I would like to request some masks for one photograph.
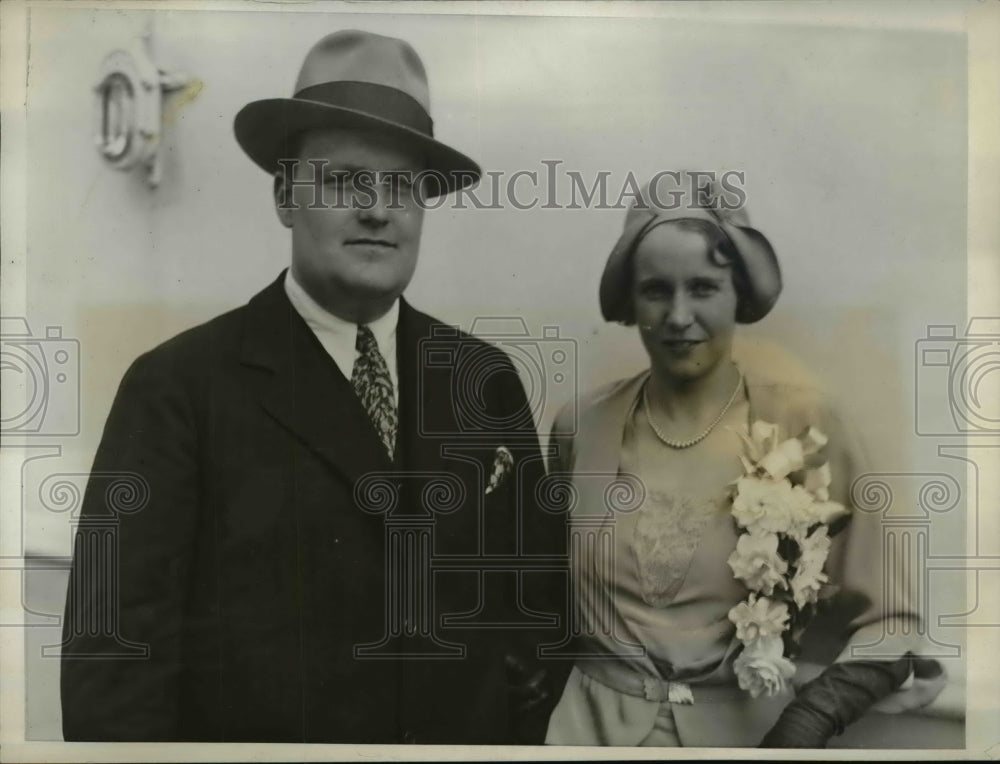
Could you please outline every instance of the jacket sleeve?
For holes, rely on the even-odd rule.
[[[820,662],[874,661],[897,662],[909,654],[917,690],[903,690],[890,696],[903,710],[927,704],[943,689],[945,675],[938,661],[919,657],[926,647],[921,638],[923,613],[914,593],[913,571],[904,554],[893,546],[899,540],[883,526],[882,514],[855,502],[856,481],[870,470],[870,461],[859,437],[832,407],[826,406],[815,419],[828,437],[828,458],[832,476],[830,496],[850,510],[849,518],[842,530],[834,535],[826,569],[832,583],[839,588],[828,613],[822,614],[811,630],[837,636],[833,654],[827,653]]]
[[[575,402],[569,402],[563,406],[556,416],[551,429],[549,440],[549,448],[548,469],[550,473],[567,475],[572,469],[573,461],[573,438],[572,425]]]
[[[124,376],[108,418],[85,493],[76,536],[65,611],[61,671],[61,695],[64,737],[68,741],[161,741],[176,738],[179,706],[178,687],[185,594],[188,589],[198,515],[198,440],[189,401],[178,381],[180,366],[156,350],[138,359]],[[116,507],[111,484],[123,477],[145,495],[133,508]],[[105,527],[102,543],[95,543],[94,527]]]

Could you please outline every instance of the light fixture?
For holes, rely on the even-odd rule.
[[[149,35],[139,39],[129,47],[112,51],[102,61],[98,82],[94,89],[96,94],[96,143],[100,155],[115,169],[126,171],[138,165],[145,166],[147,182],[153,187],[158,186],[161,176],[160,146],[162,131],[162,105],[164,93],[182,88],[189,82],[187,77],[162,71],[157,67],[149,53]]]

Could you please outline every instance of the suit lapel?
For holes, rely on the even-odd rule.
[[[412,308],[405,300],[401,300],[399,324],[397,331],[397,366],[399,373],[400,428],[397,451],[397,465],[409,471],[439,472],[445,469],[446,463],[440,447],[448,441],[437,437],[456,430],[451,392],[451,364],[442,369],[426,363],[427,353],[442,342],[434,339],[434,322],[430,317]]]
[[[609,484],[619,476],[621,451],[626,421],[636,400],[639,391],[649,372],[643,372],[619,386],[605,399],[585,413],[575,443],[578,454],[574,468],[574,474],[585,476],[576,482],[580,497],[575,514],[590,514],[605,515],[608,511],[606,492]]]
[[[284,288],[283,273],[274,283],[251,300],[248,306],[246,328],[241,351],[241,362],[254,370],[249,379],[264,409],[310,449],[339,471],[352,483],[366,473],[392,469],[383,447],[368,417],[350,384],[288,300]]]

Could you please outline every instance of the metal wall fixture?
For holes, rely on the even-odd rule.
[[[127,171],[139,164],[146,168],[146,179],[151,188],[159,185],[162,173],[162,162],[160,149],[163,126],[162,117],[165,94],[185,87],[190,80],[185,75],[163,71],[154,63],[150,50],[150,35],[138,39],[129,47],[112,51],[102,61],[97,85],[94,89],[96,94],[96,143],[100,155],[115,169]]]

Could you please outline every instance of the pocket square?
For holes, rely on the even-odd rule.
[[[494,457],[492,472],[490,476],[488,485],[485,490],[485,494],[489,495],[503,484],[513,467],[514,462],[513,455],[505,446],[501,446],[496,449]]]

